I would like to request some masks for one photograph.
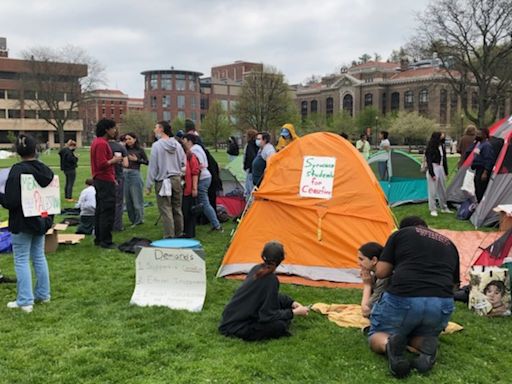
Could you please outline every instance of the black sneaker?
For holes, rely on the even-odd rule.
[[[17,282],[16,278],[12,278],[2,275],[0,275],[0,283],[15,283]]]
[[[436,361],[437,350],[438,344],[438,337],[424,337],[419,349],[420,349],[420,354],[416,358],[412,360],[411,364],[412,368],[416,369],[420,374],[426,374],[430,372],[434,365]]]
[[[394,376],[398,378],[404,378],[409,375],[411,369],[410,364],[404,354],[406,350],[407,344],[407,339],[403,336],[399,334],[395,334],[390,336],[386,345],[386,350],[388,361],[388,365],[390,373]]]
[[[114,243],[104,243],[102,242],[98,245],[102,248],[109,249],[116,249],[117,247],[118,246]]]

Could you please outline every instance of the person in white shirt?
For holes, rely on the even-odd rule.
[[[93,179],[87,179],[85,183],[87,186],[80,194],[79,199],[74,208],[80,208],[80,222],[78,227],[76,231],[77,234],[92,234],[94,229],[95,220],[96,200],[96,191],[93,185]]]
[[[390,147],[390,142],[388,139],[388,131],[381,131],[380,136],[381,140],[379,144],[379,149],[387,152],[383,159],[383,160],[378,162],[378,167],[380,180],[388,180],[389,176],[388,169],[388,164],[391,146]]]
[[[360,135],[360,139],[356,143],[356,148],[362,155],[366,160],[369,158],[370,150],[370,143],[368,142],[367,135],[363,133],[363,134]]]

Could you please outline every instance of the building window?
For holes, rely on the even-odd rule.
[[[187,88],[191,91],[195,91],[196,89],[196,80],[194,79],[189,79],[189,88]]]
[[[400,107],[400,93],[398,92],[393,92],[391,95],[391,112],[398,112]]]
[[[162,107],[166,108],[171,106],[171,96],[169,95],[165,95],[163,96],[162,97]]]
[[[332,117],[334,108],[334,104],[333,99],[332,97],[328,97],[326,100],[326,117],[328,118]]]
[[[114,108],[111,108],[110,111],[111,116],[114,116],[115,115],[115,111]]]
[[[440,123],[442,124],[446,124],[447,122],[447,111],[448,97],[448,93],[446,89],[442,89],[440,92],[440,106],[439,104],[440,110]]]
[[[344,96],[343,101],[343,111],[348,113],[351,116],[353,116],[353,99],[352,95],[348,94]]]
[[[163,120],[166,121],[171,121],[171,112],[169,111],[163,111]]]
[[[154,95],[151,99],[151,108],[157,108],[157,97],[155,96]]]
[[[414,95],[412,91],[406,91],[404,94],[404,108],[409,110],[413,109],[414,105]]]
[[[40,110],[38,113],[39,120],[40,119],[49,120],[51,118],[49,110]],[[104,109],[103,112],[103,117],[105,117],[104,114]]]
[[[158,78],[156,74],[152,74],[150,78],[150,89],[154,90],[158,88]]]
[[[15,100],[19,100],[20,98],[20,92],[17,90],[7,90],[7,98],[10,99]]]
[[[418,108],[419,114],[426,116],[428,113],[428,107],[429,99],[428,90],[426,89],[422,89],[419,93],[419,99]]]
[[[6,110],[4,109],[0,109],[0,117],[1,119],[5,119],[6,117]]]
[[[191,120],[195,122],[196,120],[196,113],[197,112],[193,111],[191,113]]]
[[[11,119],[20,119],[21,117],[21,111],[18,109],[9,109],[8,112],[8,118]]]
[[[307,101],[302,101],[301,104],[301,114],[302,120],[305,120],[307,118],[308,114],[308,105]]]
[[[178,95],[177,98],[177,107],[180,109],[184,109],[185,107],[185,96],[181,95]]]
[[[158,120],[157,117],[157,112],[153,111],[151,113],[152,120],[156,122]]]
[[[456,115],[458,103],[458,95],[454,92],[452,91],[450,94],[450,114],[452,117]]]
[[[190,107],[192,108],[196,108],[197,104],[196,96],[191,96],[190,99]]]
[[[471,108],[473,111],[477,111],[478,107],[478,93],[475,91],[474,90],[471,94]]]
[[[36,111],[34,110],[24,110],[24,118],[27,119],[36,119]]]
[[[176,77],[176,90],[179,91],[184,91],[186,87],[185,76],[186,75],[181,74],[177,74]]]
[[[172,74],[162,74],[161,77],[161,88],[164,90],[172,90]]]
[[[317,113],[318,111],[318,104],[317,100],[312,100],[310,104],[310,107],[311,113]]]
[[[180,120],[184,120],[186,119],[185,112],[183,111],[178,111],[178,117]]]
[[[383,93],[381,97],[381,112],[383,116],[386,115],[387,109],[387,94],[385,93]]]
[[[224,111],[227,111],[228,109],[228,100],[220,100],[220,103]]]
[[[36,92],[34,91],[26,90],[23,92],[23,96],[24,100],[35,100],[36,98]]]
[[[5,97],[6,91],[4,89],[0,89],[0,99],[5,99]]]
[[[364,97],[364,105],[365,107],[370,106],[372,106],[373,102],[373,94],[369,93],[366,93]]]
[[[73,111],[69,112],[69,119],[74,120],[78,120],[79,118],[79,112],[77,111]]]

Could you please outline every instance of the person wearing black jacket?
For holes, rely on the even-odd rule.
[[[272,241],[265,244],[262,254],[263,263],[253,267],[242,284],[236,291],[224,310],[219,328],[220,333],[226,336],[238,337],[246,341],[253,341],[277,338],[290,335],[288,329],[294,316],[304,316],[308,314],[309,309],[285,295],[279,293],[279,282],[275,274],[276,269],[284,258],[284,247],[278,242]]]
[[[448,174],[448,170],[446,154],[446,150],[444,144],[444,133],[440,132],[433,132],[429,141],[425,152],[425,156],[428,168],[426,175],[427,180],[429,209],[432,217],[438,216],[436,202],[436,198],[437,198],[442,213],[451,213],[447,205],[446,182],[446,178]]]
[[[229,160],[230,162],[234,160],[239,154],[239,147],[235,137],[234,136],[230,136],[228,140],[228,146],[227,153],[229,157]]]
[[[475,170],[474,182],[475,188],[475,195],[478,202],[482,200],[490,178],[496,159],[495,151],[489,140],[490,133],[488,129],[485,128],[478,131],[475,139],[477,143],[474,152],[474,157],[471,165],[471,169]]]
[[[32,217],[25,217],[22,208],[21,183],[21,174],[32,175],[37,183],[43,188],[48,186],[54,178],[53,172],[44,164],[36,159],[36,142],[33,137],[22,134],[16,139],[16,150],[23,160],[11,168],[5,187],[5,193],[0,193],[0,203],[9,210],[9,230],[12,234],[12,241],[14,261],[17,280],[17,299],[7,304],[7,308],[18,308],[26,312],[32,312],[34,299],[43,302],[48,302],[50,298],[50,285],[48,267],[44,251],[45,233],[51,226],[53,222],[53,216],[44,215]],[[36,275],[36,283],[34,293],[32,289],[32,279],[29,261],[31,259]]]
[[[258,132],[252,128],[247,131],[247,144],[245,148],[244,155],[244,164],[243,166],[246,173],[245,191],[246,199],[250,195],[253,188],[252,163],[258,152],[259,148],[256,144],[255,140]]]
[[[74,201],[72,195],[73,186],[76,178],[76,171],[78,159],[74,152],[76,148],[76,142],[72,140],[68,140],[64,148],[59,151],[60,161],[60,168],[64,173],[66,178],[65,189],[65,199],[68,201]]]

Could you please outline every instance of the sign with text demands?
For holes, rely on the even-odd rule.
[[[43,216],[60,214],[61,210],[60,199],[60,186],[58,176],[54,176],[53,180],[47,187],[43,188],[38,184],[33,175],[27,174],[22,174],[20,179],[21,181],[21,196],[23,213],[25,217]]]
[[[330,199],[332,195],[336,158],[333,157],[305,156],[304,159],[300,184],[300,196],[325,199]]]
[[[194,312],[201,312],[206,294],[206,270],[204,260],[191,249],[153,248],[141,248],[136,260],[136,285],[130,303],[141,306],[164,306],[174,309],[182,309]]]

